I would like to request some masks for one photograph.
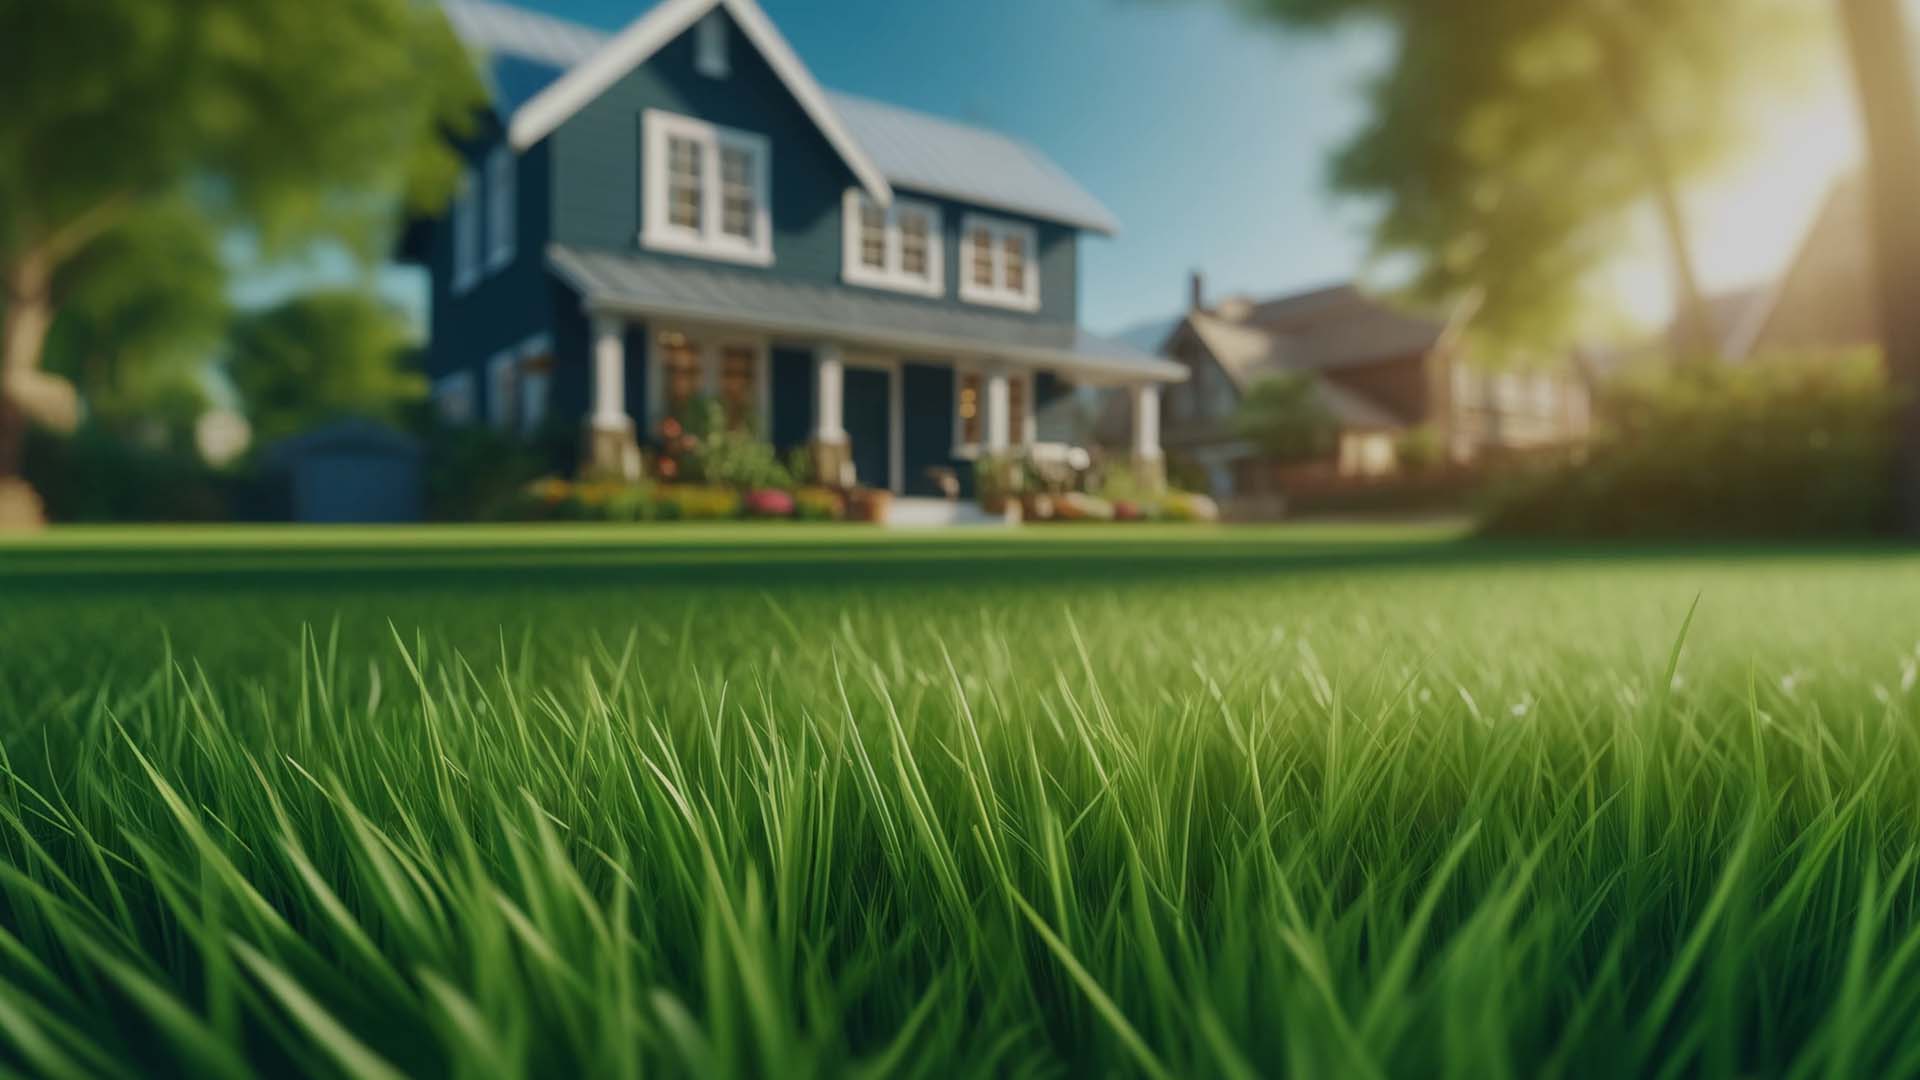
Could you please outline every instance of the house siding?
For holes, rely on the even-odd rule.
[[[491,391],[484,376],[488,358],[538,335],[556,332],[554,295],[543,259],[548,238],[546,209],[551,175],[544,146],[517,156],[514,258],[499,270],[486,269],[486,254],[492,239],[487,230],[484,183],[485,160],[504,137],[497,124],[490,120],[482,133],[462,147],[462,156],[482,183],[479,206],[481,275],[474,286],[458,294],[452,289],[454,232],[451,209],[432,223],[428,257],[431,285],[429,308],[429,345],[424,358],[426,374],[435,379],[466,370],[475,374],[479,414],[485,417]],[[559,339],[555,335],[556,359],[563,360]]]

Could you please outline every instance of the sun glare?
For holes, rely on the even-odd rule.
[[[1861,142],[1852,102],[1843,80],[1836,76],[1809,88],[1809,92],[1775,108],[1755,146],[1721,177],[1701,184],[1687,198],[1702,285],[1711,293],[1770,281],[1788,263],[1835,180],[1858,162]],[[1662,322],[1671,313],[1673,286],[1650,220],[1643,224],[1636,255],[1623,266],[1617,280],[1627,312],[1644,322]]]

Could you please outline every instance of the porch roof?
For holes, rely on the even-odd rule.
[[[774,335],[831,341],[851,346],[902,350],[932,358],[988,357],[1051,370],[1097,382],[1174,382],[1186,378],[1184,366],[1070,325],[1037,321],[1032,317],[954,307],[854,288],[784,281],[761,273],[702,266],[556,244],[548,248],[549,267],[581,295],[586,308],[597,313],[672,318],[749,328]]]

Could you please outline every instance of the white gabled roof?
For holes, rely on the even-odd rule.
[[[755,0],[667,0],[606,41],[599,49],[533,97],[511,117],[508,136],[515,149],[524,150],[544,139],[572,116],[716,8],[724,8],[759,52],[867,191],[878,203],[891,203],[892,189],[884,175],[876,168],[828,102],[824,92]]]

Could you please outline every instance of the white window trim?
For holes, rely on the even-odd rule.
[[[478,195],[478,180],[474,170],[468,168],[463,171],[452,209],[452,264],[451,291],[457,295],[469,290],[480,280],[481,234],[480,209]]]
[[[511,264],[515,255],[517,221],[515,160],[511,150],[501,145],[489,154],[486,166],[486,228],[487,252],[486,267],[489,272],[496,272]]]
[[[1040,308],[1040,265],[1037,230],[1032,225],[974,213],[963,215],[961,226],[960,260],[958,264],[959,294],[962,300],[972,303],[1030,312]],[[1011,235],[1021,237],[1026,254],[1026,277],[1024,290],[1016,292],[1004,288],[1005,268],[1004,240]],[[979,229],[987,230],[992,235],[993,247],[992,258],[994,285],[990,287],[975,283],[972,274],[974,232]]]
[[[721,352],[727,346],[744,347],[752,350],[755,358],[756,436],[765,441],[771,440],[771,341],[767,338],[706,326],[666,323],[649,323],[644,334],[646,394],[646,430],[652,433],[666,416],[664,369],[657,345],[658,336],[668,333],[681,333],[698,346],[701,366],[701,395],[718,398],[721,388]]]
[[[843,279],[851,284],[934,297],[945,294],[945,273],[944,223],[940,207],[933,203],[897,197],[885,211],[885,267],[876,269],[865,264],[862,258],[863,211],[875,203],[861,188],[849,188],[843,196]],[[903,270],[903,234],[900,227],[900,217],[903,211],[917,212],[927,217],[929,224],[928,277],[914,277]]]
[[[987,390],[988,379],[996,372],[988,366],[962,363],[953,366],[952,445],[950,456],[957,460],[976,460],[984,451],[984,442],[963,442],[963,421],[959,411],[963,378],[967,375],[978,375],[981,384],[980,397],[978,404],[980,427],[983,438],[989,429],[990,421],[986,413],[990,400]],[[1005,370],[1010,385],[1017,381],[1025,383],[1025,409],[1020,431],[1013,431],[1009,424],[1009,450],[1018,450],[1030,447],[1037,441],[1037,411],[1035,407],[1036,372],[1032,370]]]
[[[643,115],[645,214],[640,243],[651,250],[761,266],[773,265],[772,220],[770,201],[772,157],[769,140],[761,135],[736,130],[649,108]],[[744,150],[754,158],[756,212],[755,239],[751,243],[722,233],[723,186],[720,154],[722,146]],[[671,224],[669,205],[669,139],[690,139],[703,146],[701,229],[690,229]]]
[[[727,20],[721,8],[715,8],[702,18],[696,26],[696,69],[701,75],[716,79],[726,79],[731,75]]]

